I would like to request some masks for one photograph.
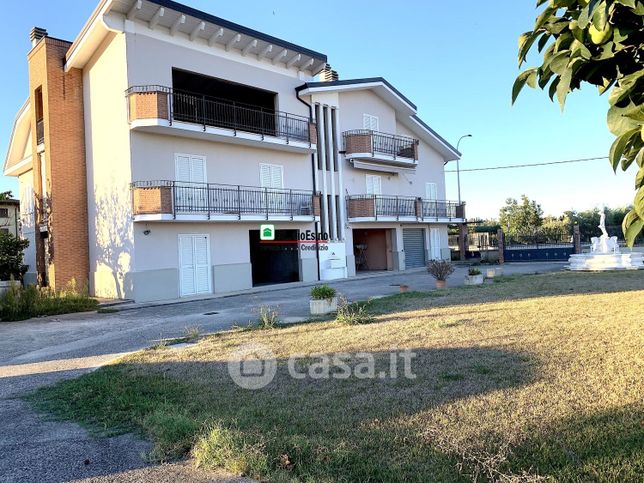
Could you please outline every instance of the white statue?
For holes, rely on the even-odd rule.
[[[602,231],[602,235],[599,238],[595,237],[591,237],[591,252],[596,253],[619,253],[619,247],[617,237],[609,237],[608,233],[605,226],[605,220],[606,216],[604,211],[602,210],[600,217],[600,223],[598,227]]]

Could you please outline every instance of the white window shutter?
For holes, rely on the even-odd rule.
[[[208,238],[205,236],[194,236],[194,258],[195,280],[195,289],[196,293],[206,293],[210,291],[210,275]]]
[[[428,183],[430,182],[426,183],[426,198],[430,200],[437,200],[437,184],[435,183]]]
[[[272,166],[272,171],[271,175],[272,183],[271,187],[278,189],[283,189],[284,185],[283,180],[283,166]]]
[[[176,171],[176,181],[185,182],[191,182],[192,176],[191,161],[189,156],[180,155],[176,155],[175,159]]]
[[[206,173],[205,158],[200,156],[192,156],[190,160],[191,164],[191,182],[196,183],[206,183]]]
[[[367,193],[368,194],[378,195],[382,194],[381,189],[381,177],[377,175],[366,175]]]
[[[264,164],[260,164],[260,186],[264,188],[267,188],[271,186],[271,172],[270,165]]]
[[[379,117],[368,114],[363,114],[363,128],[368,130],[379,131]]]

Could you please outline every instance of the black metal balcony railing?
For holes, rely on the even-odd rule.
[[[347,199],[349,218],[385,218],[415,217],[422,220],[443,219],[456,220],[465,219],[465,203],[441,200],[431,200],[408,196],[368,195],[350,195]]]
[[[225,99],[184,91],[162,86],[136,86],[128,89],[127,94],[142,93],[162,93],[168,96],[168,106],[169,120],[199,124],[205,127],[219,127],[258,134],[265,136],[273,136],[287,140],[310,141],[310,121],[308,117],[247,104]]]
[[[395,158],[400,157],[415,160],[418,158],[418,154],[417,147],[420,141],[410,137],[362,129],[343,132],[345,149],[349,153],[370,152],[373,156],[377,153],[391,156]]]
[[[194,214],[211,216],[216,215],[234,215],[240,218],[244,215],[274,216],[309,216],[314,217],[319,208],[319,201],[318,196],[313,191],[290,189],[278,189],[246,186],[209,183],[194,183],[163,180],[161,181],[150,181],[136,182],[131,184],[132,190],[167,190],[169,197],[168,207],[173,216]]]
[[[45,120],[41,119],[37,121],[36,122],[36,134],[37,144],[39,145],[43,143],[44,143],[44,121]]]

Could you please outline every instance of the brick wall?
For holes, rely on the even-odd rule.
[[[46,246],[39,236],[36,247],[39,272],[47,271],[50,286],[61,290],[73,280],[79,288],[88,285],[89,263],[85,150],[82,71],[75,69],[64,72],[64,57],[71,43],[46,37],[28,54],[31,106],[38,106],[36,94],[40,87],[42,94],[42,113],[35,113],[32,120],[32,142],[34,157],[34,190],[38,199],[46,194],[49,198],[51,208],[47,221],[49,236]],[[36,143],[36,117],[41,114],[44,121],[46,186],[42,186]]]
[[[133,93],[129,95],[129,115],[130,121],[141,119],[169,119],[168,106],[168,94],[164,92],[148,92],[144,93]]]
[[[315,216],[321,216],[321,195],[317,194],[313,196],[313,212]]]
[[[375,206],[374,199],[348,199],[347,204],[348,218],[371,217],[375,217]]]
[[[309,132],[310,142],[313,144],[317,144],[317,125],[318,124],[310,122],[312,123],[309,123]]]
[[[133,191],[133,212],[135,215],[148,214],[172,214],[172,189],[168,186],[161,186],[163,187],[135,188]]]
[[[367,134],[353,134],[346,137],[346,142],[345,149],[347,154],[360,153],[371,153],[372,151],[371,135]]]

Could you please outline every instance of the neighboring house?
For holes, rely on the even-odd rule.
[[[444,163],[458,158],[456,150],[416,117],[416,107],[383,79],[337,80],[324,55],[168,0],[103,0],[73,43],[52,38],[42,29],[33,29],[29,59],[30,97],[16,117],[4,174],[19,177],[23,219],[23,235],[33,242],[34,277],[59,289],[74,279],[78,285],[88,282],[91,294],[146,301],[236,291],[264,284],[344,278],[360,270],[399,270],[423,265],[429,258],[449,258],[446,224],[464,222],[463,206],[445,201]],[[320,233],[325,243],[318,248],[310,239]],[[270,230],[275,240],[263,240]]]
[[[0,200],[0,232],[11,234],[15,236],[19,236],[20,212],[20,201],[13,199],[7,199],[3,200]]]

